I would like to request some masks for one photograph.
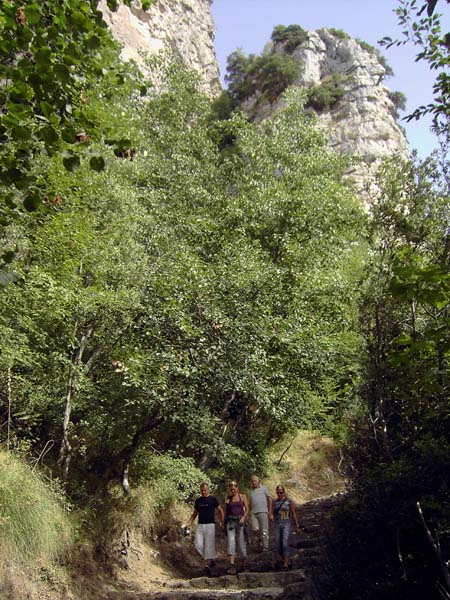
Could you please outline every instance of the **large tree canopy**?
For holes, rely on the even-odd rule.
[[[18,439],[57,440],[61,470],[70,479],[69,463],[83,480],[108,479],[127,468],[139,448],[148,445],[194,458],[198,465],[217,469],[217,473],[254,469],[264,458],[267,447],[289,429],[302,426],[324,427],[341,413],[357,347],[352,300],[358,261],[358,231],[363,218],[350,190],[342,180],[346,162],[325,148],[325,141],[311,117],[305,117],[301,98],[287,97],[287,107],[265,124],[255,126],[237,115],[222,124],[211,119],[210,101],[200,92],[193,76],[172,64],[164,68],[165,89],[144,100],[130,97],[126,109],[119,94],[106,101],[102,91],[89,104],[98,122],[108,122],[133,148],[132,160],[119,156],[101,139],[92,142],[92,149],[106,158],[105,168],[98,172],[83,161],[76,172],[66,171],[61,154],[35,157],[31,173],[47,172],[46,184],[65,200],[30,229],[22,222],[9,225],[8,236],[17,247],[16,266],[25,282],[8,287],[0,297],[2,318],[1,353],[2,377],[9,372],[16,402],[11,415]],[[216,142],[218,129],[235,140],[232,150],[221,151]]]

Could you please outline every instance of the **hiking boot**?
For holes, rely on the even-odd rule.
[[[232,575],[236,575],[237,573],[236,567],[234,565],[230,565],[227,570],[227,574]]]
[[[205,569],[205,575],[208,577],[212,577],[212,574],[210,566],[206,566]]]

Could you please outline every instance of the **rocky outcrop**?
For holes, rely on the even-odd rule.
[[[409,154],[408,146],[402,131],[396,122],[394,105],[390,98],[389,89],[385,86],[386,68],[376,51],[366,44],[360,42],[339,31],[324,28],[317,31],[308,32],[307,39],[290,52],[299,66],[299,74],[293,85],[307,89],[326,84],[334,77],[343,93],[337,102],[331,106],[316,110],[320,122],[325,129],[330,146],[338,151],[357,157],[360,161],[348,170],[348,174],[355,182],[358,193],[364,201],[370,203],[370,199],[365,190],[368,182],[383,158],[397,153],[406,158]],[[111,13],[106,7],[106,0],[101,0],[101,7],[114,35],[123,45],[123,58],[132,59],[143,65],[141,53],[161,49],[167,42],[181,58],[185,65],[199,72],[204,83],[205,90],[213,96],[220,92],[219,70],[214,49],[214,39],[215,29],[211,13],[211,0],[156,0],[148,11],[138,8],[138,3],[130,9],[122,4],[117,12]],[[257,119],[268,118],[280,105],[280,101],[271,104],[262,102],[262,97],[257,94],[244,102],[243,109]],[[265,50],[269,52],[286,53],[283,43],[270,43]]]
[[[219,76],[219,70],[214,48],[215,29],[211,13],[211,0],[156,0],[149,10],[145,11],[139,8],[139,2],[130,9],[121,3],[117,12],[111,12],[106,5],[106,0],[101,0],[100,8],[115,37],[123,46],[122,55],[127,60],[133,59],[142,67],[144,63],[141,52],[154,52],[162,48],[167,42],[181,58],[186,66],[199,72],[204,83],[205,90],[212,95],[219,93],[221,88]]]
[[[389,90],[384,84],[386,69],[378,53],[368,45],[351,38],[342,32],[324,28],[317,31],[308,32],[308,39],[295,48],[291,55],[299,65],[299,74],[293,85],[308,89],[325,84],[335,78],[343,94],[334,105],[316,110],[320,122],[326,130],[330,146],[337,150],[360,158],[361,162],[350,169],[348,173],[355,181],[360,195],[364,196],[364,186],[383,158],[397,153],[406,158],[409,154],[408,145],[395,117],[396,108],[390,98]],[[244,109],[259,118],[267,118],[281,103],[277,102],[271,105],[260,103],[256,96],[246,102]],[[279,43],[268,46],[267,51],[285,53],[284,45]]]

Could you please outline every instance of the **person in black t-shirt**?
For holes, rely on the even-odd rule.
[[[224,520],[224,513],[216,498],[210,494],[208,484],[202,483],[200,487],[201,496],[195,500],[194,510],[187,524],[187,528],[191,526],[198,515],[198,523],[195,535],[195,546],[197,550],[206,562],[206,571],[209,576],[211,573],[210,569],[215,563],[215,511],[219,514],[221,525],[223,528]]]

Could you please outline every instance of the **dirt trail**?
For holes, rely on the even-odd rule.
[[[219,558],[211,577],[203,576],[201,563],[192,548],[192,542],[188,540],[181,540],[175,543],[161,543],[161,553],[173,564],[179,566],[186,575],[185,579],[172,579],[165,573],[162,578],[154,580],[143,589],[126,589],[105,591],[104,600],[284,600],[292,600],[296,599],[311,600],[319,597],[317,590],[322,578],[326,576],[324,568],[326,559],[326,535],[329,518],[333,509],[342,502],[343,495],[336,495],[298,505],[297,512],[301,529],[300,533],[292,536],[292,569],[286,572],[278,570],[272,552],[256,552],[249,547],[249,567],[245,570],[238,570],[237,576],[226,574],[227,564],[225,558]],[[224,556],[223,547],[224,541],[220,540],[218,545],[220,556]],[[272,530],[271,535],[271,548],[274,543]]]

